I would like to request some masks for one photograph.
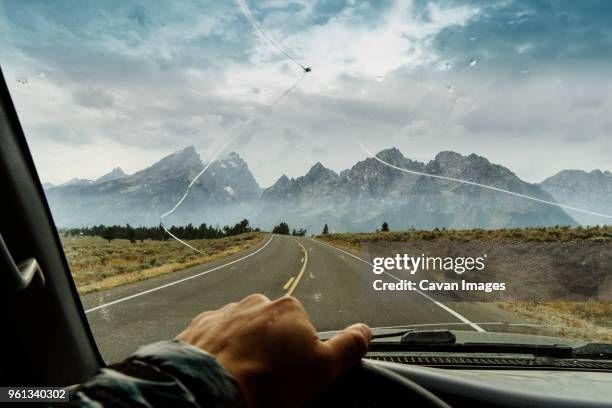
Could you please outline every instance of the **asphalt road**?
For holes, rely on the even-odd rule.
[[[374,278],[392,282],[394,277],[373,274],[370,265],[353,254],[309,238],[274,235],[268,236],[250,249],[218,261],[140,282],[86,295],[81,298],[88,320],[101,352],[107,362],[118,361],[133,352],[139,345],[174,337],[200,312],[216,308],[256,292],[262,293],[272,299],[289,294],[295,296],[303,303],[318,331],[336,330],[358,321],[364,322],[373,327],[404,325],[420,325],[445,324],[434,328],[444,327],[469,330],[488,330],[492,327],[499,331],[500,327],[489,323],[522,323],[519,319],[489,303],[459,302],[443,297],[441,292],[422,292],[404,291],[396,293],[374,291],[371,286]],[[400,279],[411,277],[397,274]]]

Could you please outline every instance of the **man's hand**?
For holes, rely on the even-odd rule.
[[[328,385],[345,370],[357,364],[367,351],[371,338],[371,330],[364,324],[351,325],[326,342],[321,342],[301,303],[295,297],[283,297],[273,301],[262,295],[256,294],[247,297],[237,303],[231,303],[217,310],[202,313],[193,320],[187,329],[178,335],[177,339],[191,344],[215,356],[221,365],[237,379],[250,406],[295,406],[313,396]]]

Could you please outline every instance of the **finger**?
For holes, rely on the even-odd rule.
[[[201,321],[205,318],[213,316],[224,316],[229,314],[237,307],[238,303],[234,302],[231,302],[216,310],[212,311],[209,313],[206,312],[202,314],[202,319],[199,320]]]
[[[350,326],[338,333],[323,344],[328,350],[331,359],[332,367],[332,371],[335,377],[352,366],[356,365],[367,352],[372,336],[370,328],[366,324],[359,323]]]

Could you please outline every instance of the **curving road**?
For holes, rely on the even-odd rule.
[[[373,291],[372,284],[373,279],[383,279],[390,282],[401,276],[374,275],[369,264],[351,253],[310,238],[270,235],[248,250],[220,260],[160,277],[83,296],[81,300],[101,353],[107,362],[114,362],[127,356],[142,344],[173,337],[185,327],[194,316],[202,311],[216,308],[255,292],[263,293],[272,299],[285,295],[293,295],[303,303],[318,331],[337,330],[357,321],[362,321],[374,327],[401,325],[427,325],[443,323],[444,327],[471,330],[486,330],[488,324],[494,322],[521,323],[517,318],[491,304],[453,301],[442,297],[439,293],[420,293],[407,291],[396,293]]]

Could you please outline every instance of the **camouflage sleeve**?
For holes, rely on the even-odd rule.
[[[246,403],[237,382],[216,360],[213,356],[197,348],[182,342],[174,340],[155,343],[141,347],[137,352],[123,362],[102,369],[88,381],[75,388],[70,394],[71,405],[85,407],[152,407],[161,406],[184,407],[245,407]]]

